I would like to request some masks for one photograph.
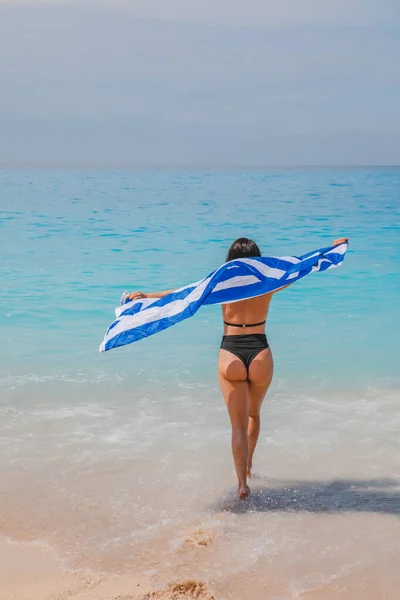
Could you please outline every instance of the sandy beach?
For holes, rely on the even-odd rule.
[[[16,543],[3,540],[0,544],[0,578],[1,600],[220,600],[232,597],[229,589],[215,594],[208,586],[194,580],[179,581],[156,589],[144,578],[130,574],[94,573],[89,571],[69,570],[65,568],[52,550],[43,545],[35,543]],[[397,600],[398,596],[397,587],[394,581],[388,582],[387,573],[378,569],[360,570],[355,577],[350,573],[346,576],[321,585],[319,589],[295,593],[285,586],[279,576],[275,577],[273,572],[269,573],[261,589],[258,585],[243,588],[241,599],[246,600],[254,597],[269,600],[364,600]]]
[[[51,550],[40,544],[18,543],[3,541],[0,545],[0,583],[2,600],[37,600],[69,598],[84,600],[93,598],[106,599],[121,597],[135,599],[144,598],[144,587],[133,577],[118,577],[93,575],[83,572],[65,570],[61,562]]]
[[[63,600],[68,599],[75,600],[169,600],[175,600],[195,598],[200,600],[213,600],[214,596],[203,584],[193,581],[184,581],[169,585],[160,590],[151,589],[148,582],[141,578],[134,575],[96,574],[85,571],[68,570],[64,568],[61,562],[52,550],[42,545],[34,543],[16,543],[3,540],[0,544],[0,578],[1,600]]]

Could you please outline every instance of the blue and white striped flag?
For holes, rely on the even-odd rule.
[[[133,301],[124,299],[124,304],[115,310],[116,320],[110,325],[100,346],[100,352],[105,351],[134,342],[164,330],[194,315],[202,305],[223,304],[251,298],[275,291],[302,278],[314,271],[324,271],[342,264],[348,245],[348,241],[339,245],[317,250],[299,257],[261,257],[238,259],[227,262],[202,280],[179,289],[162,298],[145,298]]]

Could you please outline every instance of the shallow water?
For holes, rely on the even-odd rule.
[[[0,382],[0,488],[3,510],[0,532],[15,539],[41,539],[55,546],[69,564],[100,569],[132,570],[150,574],[159,582],[193,577],[210,583],[218,598],[377,598],[394,592],[399,584],[397,557],[400,549],[399,356],[398,304],[400,281],[398,250],[400,169],[210,173],[91,173],[64,171],[0,171],[0,232],[2,248]],[[98,355],[98,346],[123,289],[161,289],[196,281],[220,264],[232,239],[243,234],[256,238],[266,254],[300,254],[329,243],[336,237],[347,235],[352,242],[342,269],[313,275],[274,298],[268,332],[275,359],[275,378],[263,412],[263,429],[256,457],[252,499],[244,506],[236,504],[228,418],[218,389],[215,370],[221,329],[219,307],[207,307],[181,325],[132,346]]]

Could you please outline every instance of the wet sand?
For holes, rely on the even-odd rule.
[[[64,568],[61,562],[52,550],[43,545],[34,543],[16,543],[3,540],[0,544],[0,578],[1,600],[81,600],[182,600],[195,598],[199,600],[213,600],[214,596],[206,586],[200,582],[194,581],[181,581],[170,584],[161,589],[152,589],[148,581],[131,573],[126,575],[107,573],[97,574],[87,571],[68,570]]]
[[[66,569],[53,551],[44,545],[33,543],[17,543],[3,540],[0,544],[0,578],[1,600],[200,600],[219,600],[231,598],[243,599],[284,600],[398,600],[398,578],[387,578],[389,571],[393,576],[394,563],[386,566],[378,565],[369,569],[357,569],[355,573],[351,568],[348,573],[315,586],[312,590],[293,590],[286,584],[284,575],[287,565],[265,565],[263,581],[255,581],[249,585],[248,573],[243,573],[243,586],[237,576],[232,583],[226,582],[223,590],[219,584],[215,594],[208,585],[195,580],[181,580],[162,586],[154,586],[149,579],[136,574],[96,573],[90,571]]]
[[[2,600],[37,600],[69,598],[73,599],[86,600],[94,598],[104,600],[121,596],[134,600],[143,598],[145,589],[135,577],[126,577],[107,575],[93,575],[83,571],[71,571],[63,568],[62,563],[51,550],[39,544],[21,543],[15,543],[4,541],[0,543],[0,583]]]

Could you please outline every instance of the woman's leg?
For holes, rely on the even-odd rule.
[[[249,453],[247,431],[249,418],[247,373],[244,365],[236,356],[225,350],[221,350],[218,365],[218,376],[222,392],[227,406],[232,427],[232,450],[238,481],[238,498],[243,499],[247,497],[250,491],[247,485],[246,479],[246,475]]]
[[[249,449],[247,472],[247,477],[251,479],[251,472],[254,452],[257,444],[260,430],[260,412],[261,406],[272,379],[273,373],[273,363],[272,354],[269,348],[260,352],[250,364],[249,373],[248,407],[249,411],[248,439]]]

